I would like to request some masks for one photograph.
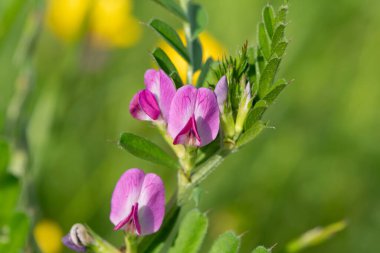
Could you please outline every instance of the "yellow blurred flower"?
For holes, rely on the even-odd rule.
[[[44,220],[39,221],[34,228],[33,233],[36,242],[38,246],[42,253],[58,253],[62,251],[62,247],[61,238],[63,237],[63,233],[59,225],[55,222],[51,220],[44,219]]]
[[[228,51],[223,47],[221,43],[216,40],[213,36],[206,32],[200,34],[199,38],[203,48],[203,54],[202,58],[203,64],[207,59],[207,58],[211,57],[215,60],[221,59]],[[163,49],[167,54],[177,69],[181,78],[185,83],[186,75],[188,67],[188,63],[169,45],[164,41],[159,42],[159,47]],[[196,83],[200,73],[199,69],[193,76],[193,83]],[[184,44],[186,44],[184,32],[179,30],[179,35]]]
[[[90,33],[96,45],[115,47],[128,47],[135,44],[141,36],[141,28],[137,20],[131,13],[132,8],[132,4],[131,0],[48,0],[48,4],[45,17],[47,26],[55,34],[61,39],[67,42],[71,42],[80,36],[82,29],[87,28],[86,30]]]

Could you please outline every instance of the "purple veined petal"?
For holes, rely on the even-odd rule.
[[[170,77],[163,71],[161,70],[150,69],[146,71],[144,77],[144,81],[147,89],[153,93],[158,103],[161,113],[163,117],[166,122],[168,121],[170,108],[173,98],[176,92],[176,89],[174,84]]]
[[[138,201],[143,183],[145,175],[143,171],[139,169],[133,168],[135,169],[130,169],[125,172],[118,181],[113,192],[111,202],[111,208],[110,219],[113,224],[119,229],[123,227],[127,222],[129,215],[131,214],[132,208]],[[123,225],[123,221],[125,222]]]
[[[201,144],[201,139],[198,132],[196,123],[194,115],[193,115],[185,126],[178,134],[174,139],[173,144],[177,145],[178,144],[182,144],[196,146],[200,146]]]
[[[228,93],[228,85],[226,76],[222,76],[220,80],[218,82],[216,86],[214,91],[216,95],[219,108],[220,112],[223,113],[224,109],[224,105],[226,101]]]
[[[199,87],[195,106],[194,115],[195,119],[197,128],[201,141],[200,146],[204,146],[208,144],[213,141],[217,137],[219,130],[220,119],[219,118],[219,111],[217,99],[215,93],[209,89],[205,88],[200,88]]]
[[[130,113],[132,116],[133,117],[139,120],[144,120],[148,121],[152,120],[142,109],[139,102],[139,96],[142,91],[139,91],[139,92],[135,94],[130,103],[129,108]]]
[[[165,192],[164,185],[160,177],[154,174],[150,173],[146,175],[142,186],[138,204],[138,219],[141,229],[141,235],[147,235],[158,231],[162,223],[164,217],[165,211]]]
[[[70,233],[68,234],[62,238],[62,243],[67,247],[77,252],[85,252],[87,247],[79,245],[76,244],[72,241]]]
[[[157,102],[155,97],[153,93],[146,89],[140,92],[139,91],[139,96],[138,101],[141,109],[153,120],[157,120],[160,115],[160,109]]]
[[[170,109],[168,125],[168,132],[174,140],[177,136],[185,127],[194,113],[195,105],[196,100],[198,92],[196,88],[191,85],[187,85],[178,89],[173,99],[172,104]]]

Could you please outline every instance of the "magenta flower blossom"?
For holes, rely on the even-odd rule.
[[[219,108],[220,111],[223,115],[224,109],[224,104],[227,98],[228,92],[228,85],[226,76],[222,76],[218,82],[216,86],[214,91],[216,95]]]
[[[113,192],[111,203],[110,221],[115,225],[114,230],[123,229],[130,233],[133,233],[139,235],[147,235],[158,231],[162,223],[165,212],[165,192],[163,182],[159,176],[151,173],[145,174],[142,170],[134,168],[126,171],[121,177],[117,183]]]
[[[170,110],[168,125],[168,132],[172,137],[174,139],[173,144],[180,144],[196,146],[204,146],[216,139],[219,129],[219,113],[217,100],[214,92],[206,88],[200,88],[198,89],[190,85],[187,85],[180,88],[174,96]]]
[[[171,103],[176,91],[175,86],[173,82],[168,75],[167,75],[161,70],[148,69],[145,73],[144,77],[144,81],[146,88],[142,90],[135,94],[130,103],[129,109],[132,116],[139,120],[154,121],[159,120],[167,122]]]

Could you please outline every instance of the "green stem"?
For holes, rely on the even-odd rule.
[[[127,234],[125,237],[126,253],[135,253],[139,252],[137,250],[138,243],[137,245],[137,237],[135,235]]]
[[[120,253],[120,251],[102,238],[94,232],[87,226],[86,227],[86,231],[90,237],[91,239],[88,243],[88,245],[83,245],[89,248],[90,250],[90,252],[99,253]]]

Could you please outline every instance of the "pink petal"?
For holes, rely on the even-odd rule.
[[[172,80],[164,71],[160,70],[149,69],[145,72],[144,81],[147,89],[153,93],[157,101],[163,117],[167,123],[169,116],[169,112],[172,100],[176,92],[175,86]]]
[[[199,88],[198,91],[194,113],[195,118],[198,132],[201,140],[201,145],[199,146],[204,146],[215,140],[219,131],[219,110],[216,96],[214,92],[209,89],[205,88]]]
[[[146,175],[141,189],[138,205],[138,220],[140,224],[141,230],[141,235],[145,235],[153,233],[159,230],[163,220],[165,212],[165,192],[163,183],[160,177],[151,173]]]
[[[196,88],[191,85],[187,85],[178,89],[173,99],[172,104],[170,109],[168,125],[168,132],[174,140],[178,134],[182,131],[189,121],[192,116],[193,116],[197,94],[198,92]]]
[[[228,91],[228,87],[227,80],[226,76],[222,76],[220,80],[218,82],[216,86],[214,91],[216,95],[219,108],[220,112],[223,113],[224,109],[224,104],[227,98]]]
[[[140,107],[152,120],[157,120],[160,114],[160,110],[156,100],[154,94],[149,91],[150,90],[145,89],[139,93],[139,99],[138,99]]]
[[[120,224],[127,219],[130,214],[132,210],[132,206],[138,201],[143,184],[145,175],[143,171],[139,169],[130,169],[125,172],[118,181],[113,192],[111,202],[111,208],[110,219],[112,223],[116,226]]]
[[[173,142],[173,144],[186,144],[194,146],[200,146],[201,144],[201,139],[198,132],[196,124],[195,118],[193,115],[189,120],[187,124],[185,126],[175,138]]]
[[[130,113],[132,116],[133,117],[139,120],[152,120],[142,109],[139,102],[139,96],[142,91],[140,91],[136,94],[135,94],[130,103],[129,108]]]

